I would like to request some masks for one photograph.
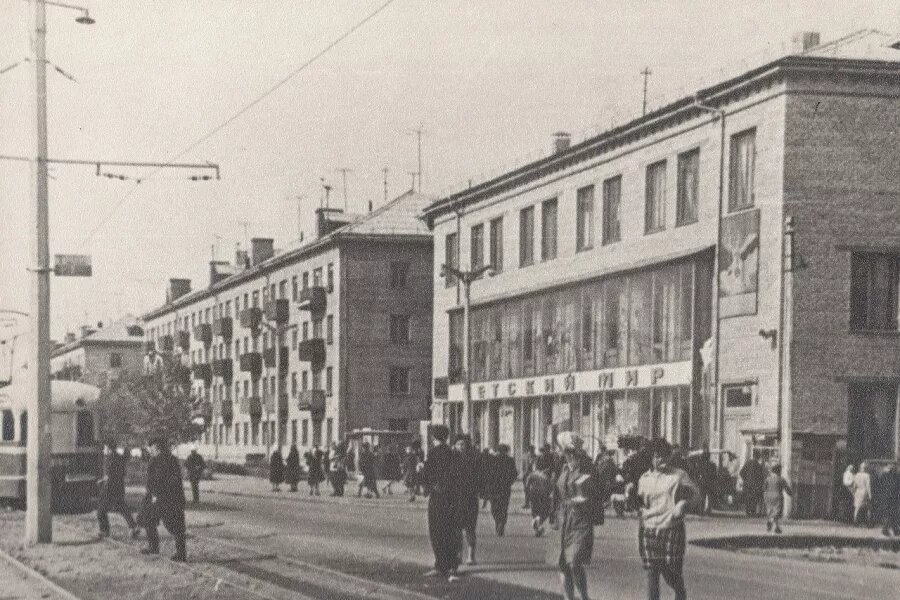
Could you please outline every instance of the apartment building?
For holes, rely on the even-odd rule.
[[[142,368],[144,353],[144,329],[135,320],[126,318],[106,325],[98,322],[97,327],[83,326],[78,333],[68,333],[63,342],[55,347],[51,353],[50,365],[52,378],[63,380],[78,381],[101,387],[125,372],[139,373]]]
[[[211,422],[201,440],[200,451],[210,457],[237,462],[267,454],[276,444],[297,444],[301,451],[338,442],[356,428],[418,432],[419,422],[429,417],[431,370],[431,235],[419,216],[432,199],[410,191],[367,215],[348,215],[337,209],[318,209],[316,239],[276,254],[271,239],[253,239],[249,253],[239,252],[234,264],[211,262],[209,286],[191,292],[189,280],[172,279],[167,303],[145,314],[148,343],[192,367],[195,393],[206,399]]]
[[[832,512],[836,477],[848,460],[898,458],[898,384],[900,380],[900,332],[898,328],[898,274],[900,270],[900,164],[896,152],[900,124],[900,39],[875,31],[863,31],[821,46],[816,34],[805,34],[796,52],[722,82],[575,145],[558,135],[553,154],[437,201],[424,214],[434,233],[434,421],[464,428],[466,359],[476,437],[484,444],[508,443],[516,454],[554,440],[559,430],[577,429],[589,440],[590,448],[623,446],[638,437],[662,436],[686,448],[729,452],[743,461],[750,454],[781,462],[796,488],[796,513],[818,517]],[[464,286],[452,276],[441,277],[443,265],[472,273],[489,264],[492,270],[470,284],[469,343],[465,349]]]

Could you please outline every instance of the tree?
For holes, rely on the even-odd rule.
[[[202,432],[204,426],[198,424],[196,417],[205,406],[200,400],[192,395],[190,384],[190,371],[177,361],[166,359],[151,364],[155,367],[143,373],[127,372],[107,384],[101,391],[98,404],[102,440],[133,446],[144,445],[155,438],[163,437],[174,444],[192,441]]]

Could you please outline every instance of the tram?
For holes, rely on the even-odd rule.
[[[72,381],[52,380],[51,385],[51,433],[52,439],[51,456],[52,502],[55,509],[88,505],[97,493],[97,485],[102,475],[102,450],[97,441],[98,422],[97,415],[97,402],[100,390],[94,386]],[[0,389],[0,500],[24,506],[26,495],[26,451],[27,429],[26,391],[21,383],[15,383]]]

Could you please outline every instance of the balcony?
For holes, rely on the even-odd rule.
[[[260,353],[256,352],[251,352],[240,355],[240,367],[241,371],[250,373],[252,379],[259,379],[262,372],[262,358]]]
[[[268,301],[265,303],[264,314],[267,321],[273,322],[279,325],[284,325],[288,323],[290,315],[290,305],[288,299],[277,299]]]
[[[307,310],[313,313],[320,313],[325,310],[327,302],[327,293],[325,288],[321,286],[313,286],[300,291],[298,298],[298,305],[301,310]]]
[[[312,338],[299,342],[298,347],[299,361],[308,362],[315,364],[322,364],[325,360],[325,343],[323,338]]]
[[[231,399],[226,399],[221,401],[220,413],[221,419],[224,425],[229,426],[232,424],[233,418],[233,403]]]
[[[245,328],[251,329],[254,335],[258,335],[262,321],[262,312],[260,308],[256,307],[250,307],[241,311],[239,317],[240,325]]]
[[[260,422],[262,415],[262,400],[258,397],[250,397],[247,402],[247,411],[249,415],[252,422]]]
[[[229,358],[214,360],[212,364],[213,375],[222,378],[224,383],[229,384],[233,381],[233,361]]]
[[[179,331],[176,335],[176,345],[184,352],[188,352],[190,345],[190,331]]]
[[[299,391],[298,405],[298,409],[302,411],[310,411],[313,413],[325,413],[326,398],[324,390],[305,390],[300,392]]]
[[[192,369],[194,379],[202,380],[206,386],[210,385],[212,378],[212,370],[210,364],[206,363],[200,363],[194,365]]]
[[[174,338],[170,335],[164,335],[159,338],[159,351],[163,353],[169,353],[173,352],[174,348]]]
[[[288,370],[289,358],[289,348],[283,345],[280,349],[280,357],[278,357],[279,367],[279,371],[283,373]],[[265,349],[263,354],[265,367],[268,368],[276,368],[276,355],[274,346],[269,348]]]
[[[225,341],[229,341],[232,339],[233,331],[233,320],[229,317],[225,317],[217,319],[213,323],[213,335],[220,337]]]
[[[212,341],[212,329],[211,325],[207,323],[203,323],[196,326],[194,329],[193,333],[195,341],[201,342],[208,347]]]

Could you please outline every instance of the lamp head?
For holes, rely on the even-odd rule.
[[[80,24],[89,25],[95,24],[96,21],[90,16],[89,12],[85,9],[83,14],[75,19],[76,22]]]

